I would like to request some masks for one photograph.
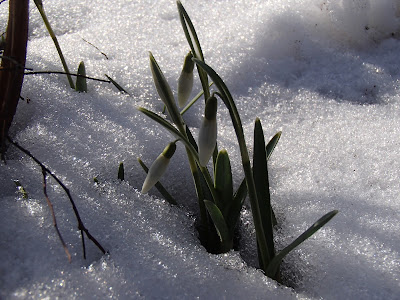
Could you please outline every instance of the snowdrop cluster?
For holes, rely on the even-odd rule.
[[[203,55],[197,35],[192,23],[182,4],[178,1],[178,9],[182,25],[191,50],[186,57],[182,71],[178,81],[178,102],[174,97],[171,89],[154,56],[150,52],[150,65],[155,87],[168,112],[171,122],[161,116],[142,107],[138,109],[169,131],[177,140],[171,142],[157,158],[149,169],[142,188],[142,193],[147,193],[156,183],[160,187],[160,179],[164,173],[176,148],[176,144],[179,140],[185,147],[198,199],[200,214],[198,229],[201,242],[210,253],[223,253],[232,250],[234,233],[245,198],[249,196],[256,233],[260,268],[270,277],[279,280],[279,266],[286,255],[318,230],[336,215],[336,210],[330,212],[321,218],[293,242],[279,252],[275,251],[273,235],[273,228],[276,222],[270,199],[267,162],[282,133],[278,132],[266,145],[260,119],[256,118],[254,130],[253,167],[251,164],[240,117],[235,103],[229,90],[224,82],[214,69],[205,63]],[[218,99],[222,100],[229,112],[239,145],[245,177],[237,190],[233,192],[232,173],[228,153],[224,149],[218,152],[217,143],[217,113]],[[205,101],[204,115],[197,142],[193,137],[190,128],[186,125],[178,106],[182,108],[186,103],[191,93],[193,85],[193,72],[195,63],[198,70]],[[211,93],[208,78],[212,79],[218,90]],[[211,176],[207,166],[213,154],[214,158],[212,164],[213,171]]]

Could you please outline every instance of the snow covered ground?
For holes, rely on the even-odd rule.
[[[180,144],[163,181],[182,207],[171,207],[153,189],[148,196],[139,193],[145,176],[136,159],[139,155],[149,166],[171,139],[168,133],[136,110],[139,105],[160,111],[162,107],[152,82],[147,51],[152,51],[174,90],[183,60],[188,50],[177,12],[175,1],[81,0],[74,1],[54,0],[43,3],[71,69],[76,70],[81,59],[85,62],[88,76],[102,77],[105,72],[127,89],[133,96],[119,94],[114,87],[105,83],[89,82],[89,93],[78,93],[70,89],[66,77],[59,75],[30,75],[25,77],[22,96],[32,100],[28,103],[21,101],[10,133],[13,139],[26,148],[61,178],[70,190],[86,226],[111,254],[104,256],[87,240],[88,260],[83,260],[79,233],[71,206],[60,188],[50,179],[49,196],[53,203],[59,227],[73,257],[69,264],[54,230],[50,213],[43,195],[40,168],[12,146],[7,151],[7,164],[0,164],[0,298],[5,299],[330,299],[400,299],[400,289],[400,6],[397,0],[243,0],[183,1],[196,27],[207,62],[224,78],[235,99],[243,121],[248,145],[252,145],[252,131],[255,118],[260,117],[267,139],[281,129],[282,137],[270,161],[270,179],[273,205],[279,222],[275,238],[279,248],[284,247],[321,216],[330,210],[339,209],[339,215],[287,257],[283,266],[283,275],[292,288],[284,287],[269,279],[254,267],[254,234],[249,209],[243,210],[241,228],[246,244],[238,251],[222,255],[209,255],[198,241],[194,224],[197,206],[184,150]],[[27,66],[35,70],[62,70],[56,50],[32,1]],[[231,156],[236,185],[241,181],[242,173],[236,140],[227,112],[221,105],[218,114],[220,146],[226,148]],[[197,135],[203,108],[200,103],[184,116]],[[8,13],[7,1],[0,4],[0,31],[4,32]],[[23,199],[12,180],[19,180],[28,192],[29,198]],[[125,163],[125,182],[116,180],[119,162]],[[91,42],[109,57],[103,55],[83,39]],[[197,79],[194,93],[200,89]],[[96,175],[100,184],[92,183]]]

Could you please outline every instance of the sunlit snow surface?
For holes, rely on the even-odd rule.
[[[48,182],[49,196],[53,203],[59,227],[73,257],[70,265],[54,230],[50,213],[43,195],[40,168],[12,146],[7,151],[7,164],[0,165],[0,299],[195,299],[399,299],[400,294],[400,7],[396,0],[355,0],[183,1],[197,29],[206,60],[225,80],[235,99],[243,121],[247,142],[251,147],[254,118],[260,117],[267,139],[281,129],[282,137],[270,161],[270,181],[273,205],[279,222],[275,240],[280,249],[289,243],[322,215],[335,208],[341,211],[331,222],[287,257],[282,269],[283,277],[292,288],[284,287],[267,278],[254,267],[255,246],[251,215],[248,208],[242,211],[241,232],[243,236],[241,250],[218,256],[207,253],[198,241],[194,224],[197,205],[184,149],[180,144],[162,181],[182,206],[172,208],[153,190],[145,196],[139,194],[145,175],[135,159],[140,156],[149,166],[173,137],[135,110],[139,104],[160,112],[162,107],[152,83],[147,51],[152,51],[174,91],[184,57],[188,50],[177,12],[175,1],[82,0],[74,1],[55,0],[43,2],[71,70],[75,70],[83,59],[88,75],[103,78],[106,72],[132,93],[131,97],[119,94],[114,87],[105,83],[89,82],[87,94],[74,92],[63,75],[30,75],[25,77],[22,96],[30,99],[30,104],[20,101],[10,135],[52,170],[69,188],[86,226],[111,254],[104,256],[87,240],[88,260],[83,260],[79,233],[70,203],[53,179]],[[27,67],[37,70],[61,70],[58,54],[32,1],[27,62]],[[243,176],[235,136],[226,110],[220,104],[218,114],[220,147],[226,148],[231,155],[236,187]],[[202,101],[184,116],[197,136],[203,108]],[[8,13],[8,2],[0,4],[0,31],[4,32]],[[121,183],[116,179],[119,162],[125,163],[126,180]],[[18,194],[13,180],[19,180],[29,194],[28,200]],[[97,46],[109,59],[88,43],[84,39]],[[92,183],[96,175],[100,184]]]

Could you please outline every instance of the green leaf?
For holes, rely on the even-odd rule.
[[[173,205],[178,205],[178,203],[176,201],[164,187],[160,182],[156,182],[155,186],[165,199],[166,201]],[[147,174],[149,170],[149,169],[145,164],[140,158],[137,158],[138,161],[141,166],[146,173]]]
[[[225,251],[229,251],[229,250],[232,246],[232,241],[231,236],[223,216],[219,208],[212,202],[208,200],[204,200],[205,205],[208,212],[209,213],[214,225],[221,242],[222,246],[222,247]]]
[[[333,210],[322,217],[303,233],[295,240],[289,245],[279,252],[273,259],[269,265],[266,271],[266,275],[270,277],[274,276],[276,273],[284,257],[300,244],[310,237],[317,231],[333,218],[338,212],[338,210]]]
[[[81,61],[78,68],[76,81],[76,85],[75,87],[77,92],[87,92],[87,82],[85,77],[81,77],[84,76],[86,76],[86,72],[84,63],[85,62]],[[79,76],[80,75],[82,76]]]
[[[124,165],[122,161],[119,165],[118,174],[118,179],[122,181],[124,180]]]
[[[198,147],[196,141],[193,136],[193,135],[190,130],[188,126],[186,126],[186,134],[189,141],[193,146],[194,147],[196,151],[198,151]]]
[[[266,155],[268,161],[277,144],[281,136],[282,132],[281,131],[277,133],[276,133],[268,143],[266,147]]]
[[[204,60],[203,54],[202,51],[198,37],[192,22],[190,18],[185,9],[180,1],[177,1],[177,5],[179,14],[183,29],[185,33],[186,38],[191,49],[192,53],[195,57],[199,59]]]
[[[267,162],[266,158],[265,141],[262,126],[260,120],[257,118],[255,122],[254,133],[254,138],[253,171],[253,175],[255,183],[257,195],[259,210],[261,215],[263,230],[267,243],[269,260],[273,259],[275,252],[273,237],[273,232],[272,211],[270,199],[269,186]],[[267,267],[270,261],[263,261],[259,264]]]
[[[114,80],[106,74],[105,75],[110,82],[122,93],[126,93],[126,94],[130,95],[125,89]]]
[[[177,126],[181,126],[184,124],[178,109],[175,102],[170,86],[167,81],[159,66],[151,52],[149,52],[150,64],[151,71],[153,76],[154,83],[157,91],[161,99],[167,108],[169,114],[172,120]]]
[[[245,199],[247,194],[247,187],[245,179],[244,178],[233,197],[231,206],[228,214],[226,218],[226,222],[230,231],[231,236],[233,236],[235,227],[239,219],[241,210]]]
[[[222,212],[224,217],[226,218],[232,204],[233,196],[233,189],[232,174],[230,162],[229,157],[227,151],[224,149],[219,152],[215,168],[214,179],[214,186],[216,190],[218,195],[219,203],[216,203],[219,208]]]
[[[200,43],[196,32],[192,22],[189,16],[180,1],[177,1],[177,5],[181,23],[187,40],[192,52],[193,56],[199,60],[204,61],[204,58]],[[208,99],[210,95],[208,84],[208,79],[207,74],[204,70],[197,68],[198,70],[200,80],[204,91],[205,99]]]
[[[44,22],[47,29],[54,43],[58,53],[63,66],[65,72],[67,76],[69,84],[72,89],[75,89],[75,87],[71,76],[66,62],[57,39],[53,30],[49,22],[45,12],[44,9],[43,5],[42,0],[34,0],[34,2]]]

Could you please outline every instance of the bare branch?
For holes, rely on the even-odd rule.
[[[69,252],[66,244],[59,230],[56,219],[54,211],[53,205],[50,200],[47,193],[47,186],[46,182],[47,176],[46,170],[43,168],[42,167],[43,183],[43,191],[48,205],[52,215],[53,221],[53,225],[61,242],[65,252],[68,258],[69,262],[71,262],[71,256]]]
[[[38,164],[42,168],[42,172],[44,172],[51,176],[62,188],[67,195],[69,199],[71,204],[78,223],[78,228],[81,232],[83,248],[83,255],[86,260],[86,253],[83,233],[85,233],[88,238],[96,245],[103,254],[106,254],[107,252],[97,240],[90,234],[88,230],[84,225],[81,219],[77,208],[68,188],[63,184],[59,178],[55,175],[46,167],[35,157],[27,150],[15,142],[9,137],[7,137],[8,141],[17,148],[28,156]]]

